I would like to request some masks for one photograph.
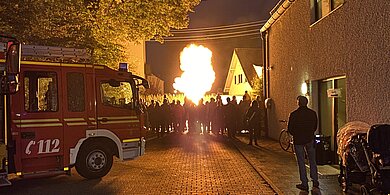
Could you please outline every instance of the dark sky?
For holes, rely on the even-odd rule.
[[[233,51],[234,48],[245,47],[261,47],[261,40],[260,35],[250,35],[231,38],[220,36],[216,39],[209,40],[181,41],[167,41],[162,44],[157,42],[147,42],[146,47],[147,62],[151,67],[153,73],[165,81],[165,91],[169,93],[173,91],[172,85],[175,77],[179,77],[181,74],[179,58],[181,50],[187,45],[193,43],[204,45],[210,49],[213,53],[212,61],[214,69],[216,73],[216,80],[213,85],[212,92],[216,92],[223,89]],[[268,20],[270,16],[269,12],[276,4],[278,0],[204,0],[195,8],[195,12],[190,14],[190,22],[189,29],[194,29],[225,26],[259,21],[264,20]],[[189,36],[200,34],[182,34],[175,37],[181,36],[182,40]],[[211,31],[211,33],[228,33],[233,31]],[[256,26],[252,26],[252,31],[255,29],[259,30],[261,25]],[[235,31],[245,31],[250,29],[240,28]]]

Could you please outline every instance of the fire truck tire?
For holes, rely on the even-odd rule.
[[[75,167],[78,173],[83,177],[89,179],[94,179],[104,177],[110,170],[112,166],[113,162],[113,155],[110,151],[108,147],[103,144],[99,144],[95,142],[89,142],[81,148],[80,152],[77,156]]]

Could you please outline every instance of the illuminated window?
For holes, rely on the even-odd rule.
[[[131,86],[129,82],[123,82],[112,80],[101,83],[102,100],[104,105],[123,108],[130,108],[132,107],[133,99],[133,94]]]
[[[330,12],[340,6],[344,3],[344,0],[311,0],[311,22],[313,23],[317,21],[325,16]]]
[[[24,106],[25,104],[25,110],[29,112],[53,112],[58,111],[58,99],[57,80],[57,76],[55,72],[33,71],[26,71],[24,77],[24,87],[25,91],[24,93],[25,101]]]

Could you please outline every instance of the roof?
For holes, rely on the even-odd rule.
[[[270,18],[268,20],[263,26],[260,30],[260,33],[262,33],[264,32],[271,27],[272,24],[286,11],[295,0],[280,0],[274,8],[272,9],[270,13],[272,14]]]
[[[258,66],[262,67],[263,65],[262,49],[260,48],[235,48],[233,53],[232,60],[230,65],[229,70],[225,83],[224,92],[228,92],[230,89],[232,83],[235,70],[237,65],[239,64],[242,68],[246,78],[250,86],[253,87],[254,80],[253,79],[258,77],[254,66]],[[236,64],[234,61],[235,57],[238,61]]]
[[[247,79],[250,84],[252,85],[252,79],[256,77],[257,74],[253,65],[263,66],[262,49],[260,48],[235,48],[234,50],[239,60],[244,72]]]

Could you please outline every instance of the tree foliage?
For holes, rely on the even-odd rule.
[[[123,56],[123,48],[122,43],[127,42],[134,42],[153,39],[162,42],[164,37],[171,36],[170,29],[179,29],[187,27],[189,22],[188,13],[192,11],[194,7],[200,3],[200,0],[0,0],[0,32],[13,34],[27,44],[82,48],[86,48],[92,55],[93,63],[109,64],[120,61]]]

